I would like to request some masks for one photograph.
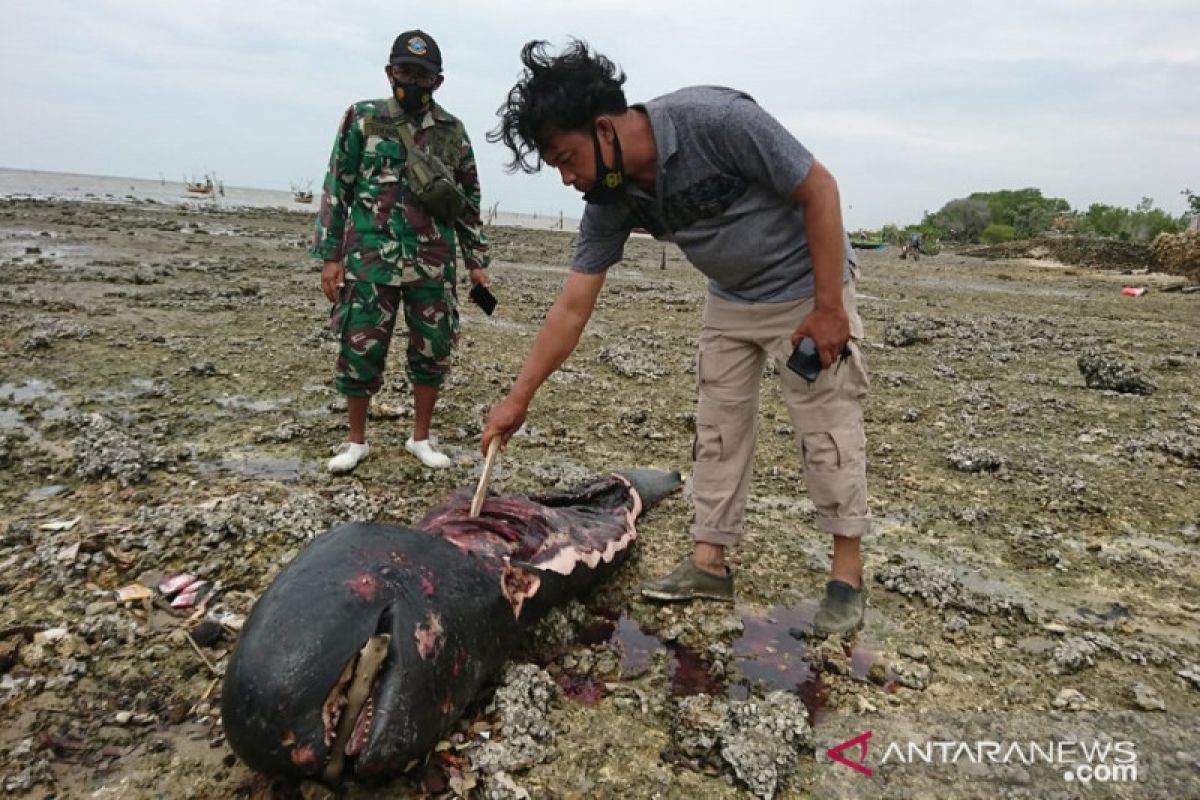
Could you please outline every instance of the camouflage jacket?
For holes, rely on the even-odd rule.
[[[414,124],[416,145],[437,156],[453,172],[457,184],[469,200],[467,210],[452,224],[440,224],[412,201],[406,179],[406,153],[395,126],[406,117],[394,98],[356,103],[347,110],[332,151],[310,254],[323,260],[342,260],[349,279],[396,285],[455,280],[455,245],[460,247],[465,268],[485,268],[490,261],[480,215],[480,186],[472,147],[461,122],[436,104]]]

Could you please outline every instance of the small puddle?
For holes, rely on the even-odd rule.
[[[98,393],[95,398],[100,401],[108,402],[152,398],[162,398],[171,392],[171,388],[166,382],[143,378],[136,378],[129,381],[127,385],[123,387],[104,390]]]
[[[16,403],[23,404],[37,399],[52,398],[57,401],[62,399],[62,393],[57,390],[54,385],[46,381],[36,379],[27,381],[22,384],[8,383],[0,384],[0,399],[6,400]]]
[[[5,401],[20,406],[34,406],[36,401],[47,400],[51,405],[38,409],[42,419],[48,421],[64,420],[71,416],[72,410],[69,402],[63,393],[50,382],[37,379],[33,379],[20,384],[9,382],[0,384],[0,401]],[[17,409],[0,409],[0,429],[29,428]]]
[[[285,482],[297,480],[304,475],[313,471],[313,467],[298,458],[280,458],[261,457],[257,458],[237,458],[227,459],[217,462],[200,462],[196,465],[201,473],[225,472],[234,474],[253,480],[267,480]]]
[[[226,410],[242,410],[254,413],[267,413],[277,411],[287,406],[291,402],[291,398],[265,399],[257,400],[240,396],[230,396],[226,395],[215,399],[213,402],[219,407]]]
[[[28,500],[34,501],[38,501],[50,498],[71,492],[70,487],[63,485],[56,484],[41,487],[30,490],[26,496]]]
[[[821,672],[807,659],[808,644],[790,635],[790,629],[811,630],[815,607],[807,605],[798,608],[772,607],[766,615],[741,613],[743,632],[732,644],[733,659],[742,676],[733,683],[711,674],[709,661],[703,655],[677,642],[666,642],[623,612],[597,611],[601,618],[579,635],[579,644],[586,645],[609,644],[619,652],[622,678],[627,680],[643,675],[649,668],[655,652],[668,651],[668,673],[671,695],[675,697],[709,694],[733,700],[746,700],[755,686],[767,691],[783,690],[797,694],[815,721],[824,706],[824,688]],[[871,668],[881,657],[881,647],[870,642],[860,641],[848,646],[851,678],[865,681]],[[602,685],[584,679],[568,678],[567,694],[582,702],[595,702],[602,692]]]
[[[1111,602],[1108,609],[1094,609],[1086,606],[1082,606],[1075,609],[1077,615],[1090,622],[1098,624],[1111,624],[1123,619],[1130,619],[1134,616],[1128,606],[1118,602]]]
[[[1192,551],[1188,548],[1166,541],[1146,536],[1131,536],[1120,540],[1136,548],[1153,550],[1163,555],[1172,556],[1192,556]]]
[[[70,418],[73,413],[69,405],[64,403],[46,409],[42,414],[42,418],[47,421],[62,421]]]

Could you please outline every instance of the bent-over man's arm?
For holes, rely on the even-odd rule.
[[[815,300],[814,310],[798,323],[792,338],[793,346],[807,335],[814,340],[824,366],[829,366],[838,358],[850,336],[849,322],[842,303],[843,279],[847,257],[837,184],[832,175],[780,122],[747,96],[740,96],[731,102],[723,116],[712,121],[713,135],[727,155],[726,168],[770,189],[780,197],[797,205],[803,212],[804,234],[812,263]]]
[[[492,408],[486,421],[481,443],[482,450],[486,453],[492,439],[500,435],[502,445],[522,426],[533,397],[548,377],[562,365],[574,350],[593,311],[605,278],[605,273],[584,273],[572,271],[568,275],[564,287],[550,309],[519,374],[506,397]]]

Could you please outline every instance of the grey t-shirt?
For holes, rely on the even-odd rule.
[[[734,302],[782,302],[813,296],[814,286],[803,212],[789,196],[805,178],[814,160],[811,153],[747,94],[728,88],[702,86],[685,88],[639,106],[648,114],[657,149],[657,181],[653,196],[629,183],[626,202],[609,205],[586,204],[571,269],[584,273],[601,273],[620,260],[632,227],[644,227],[654,238],[678,244],[690,262],[709,278],[709,291]],[[843,281],[848,280],[854,256],[847,236]]]

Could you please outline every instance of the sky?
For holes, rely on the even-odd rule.
[[[228,185],[285,190],[300,180],[319,188],[341,114],[350,103],[389,94],[383,68],[395,36],[417,27],[433,35],[443,51],[446,80],[436,99],[464,122],[475,146],[486,206],[498,203],[501,211],[580,215],[583,201],[549,169],[535,176],[506,173],[507,149],[487,141],[499,105],[520,75],[519,48],[531,38],[562,46],[570,36],[583,39],[624,68],[629,101],[643,101],[687,85],[718,84],[745,90],[781,121],[837,178],[848,230],[910,223],[969,192],[1035,187],[1082,210],[1097,202],[1133,208],[1144,196],[1175,215],[1185,210],[1184,188],[1200,191],[1200,7],[1198,0],[911,0],[905,3],[672,0],[557,0],[417,2],[336,0],[0,0],[0,167],[175,180],[212,171]]]

